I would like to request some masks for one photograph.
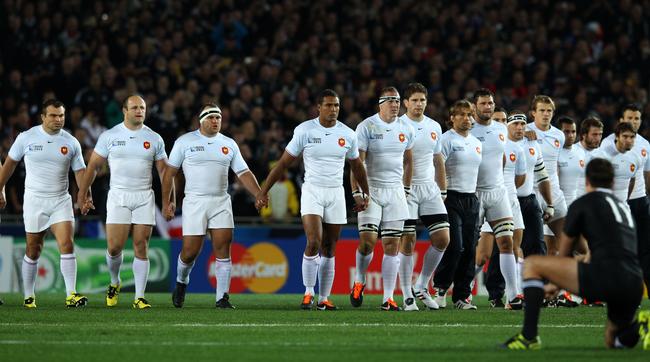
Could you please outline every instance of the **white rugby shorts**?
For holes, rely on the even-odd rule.
[[[127,191],[114,189],[109,191],[107,199],[107,211],[106,224],[128,224],[151,225],[155,225],[155,200],[153,190],[139,191]]]
[[[184,236],[201,235],[206,235],[208,229],[233,229],[234,225],[232,208],[230,196],[226,194],[218,196],[187,196],[183,199],[182,210],[182,232]]]
[[[477,191],[477,195],[480,204],[479,215],[479,222],[486,220],[490,222],[493,221],[508,218],[512,218],[513,214],[509,197],[506,188],[503,187],[499,189],[491,191]]]
[[[330,224],[347,224],[347,216],[345,196],[343,186],[333,187],[323,187],[307,183],[302,184],[301,203],[301,216],[312,214],[321,216],[323,222]]]
[[[39,233],[45,230],[55,224],[68,221],[75,222],[71,195],[67,194],[53,197],[45,197],[29,192],[24,192],[23,216],[26,233]]]
[[[431,183],[429,184],[417,184],[411,186],[411,192],[407,200],[409,209],[410,219],[417,219],[423,215],[427,215],[448,214],[439,189],[435,184]]]
[[[382,188],[370,187],[370,198],[368,208],[358,214],[358,225],[369,224],[380,225],[381,222],[398,221],[407,220],[409,217],[409,210],[405,192],[402,186],[391,188]]]

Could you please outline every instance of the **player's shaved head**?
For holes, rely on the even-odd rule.
[[[612,164],[608,160],[601,158],[594,158],[587,164],[586,171],[586,178],[590,185],[595,188],[612,188],[614,181],[614,169]]]

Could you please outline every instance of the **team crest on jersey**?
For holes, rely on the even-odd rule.
[[[345,138],[342,137],[338,139],[338,143],[340,147],[344,147],[346,143],[346,142]]]
[[[229,151],[228,147],[223,146],[221,150],[224,155],[228,155]]]
[[[504,135],[503,134],[499,134],[499,138],[501,142],[502,140],[502,143],[505,139]]]
[[[406,139],[404,134],[402,132],[401,134],[400,132],[399,137],[400,142],[404,142],[405,140]]]
[[[535,154],[535,149],[533,148],[529,148],[529,152],[533,157]]]
[[[143,143],[143,147],[148,150],[148,148],[149,150],[151,146],[150,142],[146,141]]]
[[[585,166],[585,161],[581,159],[580,161],[579,159],[579,164],[581,168],[584,168]]]
[[[647,155],[647,151],[644,147],[641,151],[641,155],[644,157],[648,156]]]
[[[560,147],[560,141],[556,139],[554,142],[555,147],[558,148]]]
[[[476,148],[476,152],[479,154],[481,154],[481,148],[477,146]]]
[[[630,171],[633,172],[634,172],[636,168],[635,164],[630,164]]]
[[[437,140],[437,134],[435,132],[431,132],[431,136],[432,140],[435,140],[433,141]]]
[[[68,148],[66,146],[62,146],[60,149],[61,154],[66,155],[67,155],[68,151]]]
[[[511,153],[509,157],[509,159],[512,161],[510,162],[515,162],[516,160],[516,155],[513,153]]]

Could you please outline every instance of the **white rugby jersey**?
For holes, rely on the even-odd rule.
[[[445,161],[445,165],[447,180],[447,189],[462,193],[475,193],[477,188],[477,183],[479,168],[482,158],[482,144],[478,139],[470,134],[466,138],[460,135],[452,129],[442,134],[441,141],[441,152]]]
[[[56,134],[50,135],[39,125],[19,134],[9,151],[8,156],[13,160],[19,162],[24,158],[26,171],[25,190],[43,197],[53,197],[62,196],[68,193],[69,183],[68,173],[70,168],[75,172],[85,168],[81,147],[77,139],[63,129]]]
[[[537,138],[537,142],[540,146],[544,161],[554,195],[560,192],[557,170],[558,166],[558,161],[560,150],[564,147],[565,137],[562,131],[551,125],[549,130],[545,131],[540,130],[533,122],[527,124],[528,129],[535,131]]]
[[[479,168],[477,186],[477,191],[495,191],[503,188],[504,184],[503,172],[505,145],[508,134],[506,126],[498,122],[491,121],[489,125],[483,125],[479,123],[475,123],[470,133],[482,143],[482,160]]]
[[[142,191],[151,189],[152,183],[152,166],[154,161],[167,159],[163,138],[144,124],[141,129],[134,131],[127,128],[123,122],[100,134],[94,150],[99,156],[108,159],[110,171],[110,188],[128,191]]]
[[[505,146],[506,161],[503,170],[504,181],[510,200],[516,199],[517,195],[517,189],[515,183],[515,176],[527,175],[527,170],[526,157],[522,148],[518,144],[508,139]]]
[[[410,124],[415,130],[415,139],[413,149],[413,171],[412,184],[434,184],[436,188],[438,184],[434,183],[435,169],[433,162],[434,154],[441,154],[440,138],[442,135],[441,127],[438,122],[426,116],[422,121],[416,121],[412,120],[405,114],[399,117]]]
[[[620,153],[616,148],[614,144],[610,143],[601,147],[592,153],[592,159],[597,158],[603,158],[609,160],[613,165],[615,174],[614,181],[613,192],[620,200],[624,201],[628,200],[629,181],[638,174],[638,169],[640,168],[641,160],[636,154],[631,151]]]
[[[584,175],[586,164],[586,157],[582,147],[578,147],[577,144],[573,144],[570,149],[562,148],[559,155],[558,164],[559,178],[560,188],[564,194],[567,207],[578,197],[578,183],[580,179],[584,180]]]
[[[367,152],[365,162],[369,184],[372,187],[389,188],[403,185],[403,159],[404,151],[413,148],[415,132],[413,128],[408,123],[401,119],[397,118],[392,123],[387,123],[382,120],[377,113],[361,122],[356,129],[359,150]]]
[[[587,150],[579,141],[573,146],[582,150],[584,154],[585,168],[582,173],[578,176],[577,181],[577,185],[576,198],[578,198],[585,194],[586,192],[585,176],[586,166],[589,162],[593,156],[593,152],[597,150],[598,148],[591,150]]]
[[[526,178],[524,183],[517,190],[517,197],[527,197],[534,193],[535,183],[535,167],[545,167],[542,151],[538,143],[535,141],[528,140],[526,137],[521,140],[516,142],[522,149],[526,159]]]
[[[304,182],[323,187],[337,187],[343,185],[343,174],[346,159],[355,159],[359,157],[356,133],[338,120],[333,127],[327,128],[321,125],[319,119],[315,118],[304,122],[295,128],[292,139],[286,147],[286,152],[297,158],[302,152],[305,170]]]
[[[628,152],[632,152],[640,159],[640,163],[635,180],[635,186],[630,196],[630,200],[645,197],[646,195],[644,172],[650,172],[650,158],[648,153],[650,152],[650,143],[645,138],[638,134],[635,137],[634,147]],[[615,143],[615,134],[611,134],[602,141],[601,146]]]
[[[228,182],[228,169],[231,168],[238,176],[249,169],[241,154],[239,148],[235,141],[230,138],[219,133],[212,137],[203,136],[198,129],[179,137],[174,144],[168,162],[171,167],[182,168],[185,178],[185,195],[198,196],[219,196],[227,194]]]

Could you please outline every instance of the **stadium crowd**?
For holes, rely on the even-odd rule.
[[[557,106],[557,115],[568,115],[580,120],[593,114],[603,120],[605,135],[611,132],[622,105],[635,102],[641,105],[643,114],[650,114],[648,95],[650,88],[650,1],[496,1],[476,0],[459,3],[400,1],[234,1],[33,1],[5,0],[0,11],[0,151],[3,160],[18,133],[38,123],[39,106],[44,99],[56,97],[66,104],[66,126],[81,143],[87,161],[100,133],[122,121],[121,103],[128,94],[142,94],[148,106],[146,124],[163,136],[168,153],[176,137],[198,127],[196,110],[209,100],[218,103],[223,111],[223,133],[234,138],[240,146],[245,160],[259,179],[265,179],[271,161],[278,160],[296,125],[316,115],[315,95],[324,88],[332,88],[342,95],[340,119],[354,129],[359,122],[376,111],[377,91],[389,84],[401,89],[416,79],[428,87],[429,103],[425,113],[445,125],[449,105],[483,86],[493,91],[498,107],[526,110],[534,94],[550,94]],[[7,190],[7,213],[21,213],[24,175],[12,178]],[[256,215],[253,199],[242,190],[234,190],[235,215]],[[104,200],[109,178],[105,171],[95,183],[96,200]],[[288,180],[299,185],[300,170],[290,169]],[[640,131],[647,137],[650,129],[643,124]]]

